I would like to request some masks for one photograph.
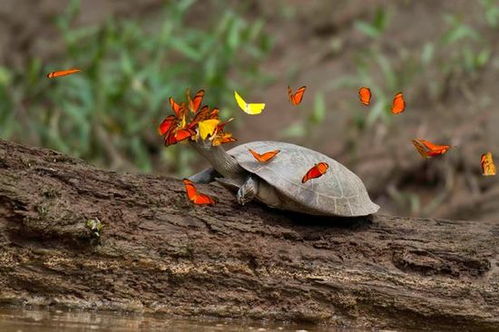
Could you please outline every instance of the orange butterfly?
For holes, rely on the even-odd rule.
[[[297,89],[296,92],[293,93],[293,92],[290,86],[288,86],[288,96],[291,103],[296,106],[300,104],[303,98],[306,88],[306,86],[303,86]]]
[[[193,127],[201,121],[211,119],[217,119],[219,114],[219,109],[214,107],[211,111],[207,105],[206,105],[199,109],[196,113],[196,114],[191,122],[188,126],[191,128]]]
[[[368,104],[369,106],[372,96],[371,91],[369,88],[365,87],[361,87],[358,92],[359,96],[359,98],[362,104],[367,106]]]
[[[188,106],[191,112],[196,113],[201,105],[205,92],[204,90],[199,90],[196,94],[193,99],[191,99],[190,92],[188,89],[186,93],[187,94]]]
[[[217,146],[221,144],[229,143],[237,141],[237,139],[233,137],[231,133],[227,133],[221,132],[222,133],[218,134],[213,138],[212,143],[213,146]]]
[[[165,140],[164,141],[166,146],[172,145],[187,139],[196,134],[195,133],[192,129],[187,128],[185,129],[178,129],[174,131],[171,131],[169,134],[165,136]]]
[[[205,205],[203,204],[211,205],[215,204],[215,201],[209,196],[205,194],[199,193],[198,192],[193,182],[187,179],[184,179],[183,181],[187,195],[187,196],[192,203],[199,205]]]
[[[248,149],[249,151],[254,157],[258,162],[263,163],[269,162],[271,160],[281,151],[279,150],[274,150],[266,152],[262,154],[257,153],[257,152],[251,149]]]
[[[451,147],[450,145],[438,145],[426,140],[420,139],[413,139],[412,142],[415,147],[420,154],[423,158],[428,158],[436,156],[445,154]]]
[[[217,146],[221,144],[229,143],[237,141],[237,139],[233,137],[231,133],[225,133],[224,131],[224,127],[235,118],[231,118],[226,121],[219,123],[212,138],[211,138],[213,146]]]
[[[391,112],[394,114],[398,114],[404,112],[406,105],[402,92],[400,92],[395,95],[395,96],[392,103]]]
[[[172,97],[170,97],[169,100],[171,107],[172,111],[173,110],[177,117],[179,119],[183,117],[186,111],[185,107],[185,103],[181,103],[181,104],[176,103]]]
[[[302,179],[302,183],[304,183],[308,181],[309,180],[320,177],[324,174],[325,174],[329,167],[328,163],[322,162],[318,162],[320,163],[314,165],[303,177]]]
[[[72,68],[74,69],[63,70],[51,72],[52,73],[47,74],[47,77],[51,79],[54,78],[69,75],[81,72],[81,70],[76,68]]]
[[[173,129],[173,128],[177,123],[177,118],[173,115],[169,115],[162,121],[158,128],[158,132],[160,135],[164,135],[168,133],[169,131]]]
[[[496,174],[496,169],[491,152],[487,152],[487,153],[481,155],[481,159],[482,175],[487,176],[497,175]]]

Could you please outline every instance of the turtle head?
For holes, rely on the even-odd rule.
[[[195,141],[191,141],[191,145],[194,145],[195,149],[201,152],[201,151],[208,152],[213,148],[212,142],[208,139],[199,139]]]
[[[221,145],[225,143],[234,142],[236,139],[232,137],[232,134],[224,131],[225,126],[233,119],[221,121],[218,108],[211,108],[206,105],[202,106],[202,102],[204,94],[204,90],[198,91],[194,97],[191,97],[189,90],[186,93],[186,102],[178,104],[173,98],[169,99],[173,113],[165,118],[161,123],[158,129],[159,134],[164,136],[165,145],[168,146],[184,141],[188,141],[195,150],[208,160],[216,171],[226,177],[236,177],[240,174],[245,172],[235,159],[224,150]]]

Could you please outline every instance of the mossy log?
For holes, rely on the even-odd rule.
[[[76,308],[104,309],[159,313],[175,316],[204,316],[301,321],[331,326],[391,328],[460,328],[464,330],[499,330],[499,222],[482,222],[408,218],[379,215],[352,219],[319,218],[273,210],[256,203],[239,206],[232,193],[217,185],[200,185],[200,190],[215,196],[217,204],[211,207],[194,206],[186,199],[182,182],[176,179],[154,175],[120,173],[98,169],[82,161],[50,150],[27,147],[0,140],[0,305],[43,305]]]

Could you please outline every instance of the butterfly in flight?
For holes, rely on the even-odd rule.
[[[266,163],[272,160],[280,151],[281,150],[274,150],[270,151],[260,154],[255,151],[251,149],[248,149],[249,151],[258,162],[262,163]]]
[[[240,108],[246,113],[252,115],[256,115],[261,113],[265,107],[265,103],[246,103],[242,97],[235,91],[234,90],[234,95],[237,103]]]
[[[296,92],[293,93],[293,92],[290,86],[288,86],[288,96],[290,101],[292,105],[296,105],[295,106],[300,104],[303,98],[306,88],[306,86],[303,86],[297,89]]]
[[[330,166],[326,163],[324,162],[320,162],[316,164],[309,170],[307,172],[303,177],[302,179],[302,183],[304,183],[312,179],[320,177],[326,173],[329,167]]]
[[[421,139],[413,139],[412,142],[414,146],[422,157],[424,158],[428,158],[436,156],[445,154],[451,147],[450,145],[441,145],[435,144],[429,141]]]
[[[406,105],[402,92],[398,92],[400,93],[397,93],[393,99],[393,100],[391,108],[391,112],[394,114],[399,114],[403,112],[404,112]]]
[[[51,79],[53,78],[65,76],[81,72],[81,70],[76,68],[72,68],[74,69],[63,70],[55,71],[48,74],[47,73],[47,77]]]
[[[372,97],[371,91],[369,88],[365,87],[361,87],[358,92],[360,101],[362,104],[366,106],[369,105]]]
[[[482,175],[485,176],[491,176],[496,175],[496,169],[491,152],[487,152],[487,153],[481,155],[481,159]]]
[[[215,204],[215,202],[210,196],[198,192],[193,182],[187,179],[184,179],[183,181],[187,195],[187,196],[192,203],[199,205],[211,205]]]

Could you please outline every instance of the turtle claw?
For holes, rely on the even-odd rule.
[[[239,189],[236,196],[237,200],[239,204],[244,206],[247,203],[254,199],[257,193],[257,183],[254,178],[250,176]]]
[[[239,204],[244,206],[245,205],[247,201],[244,198],[244,193],[243,195],[242,190],[238,190],[236,197]]]

